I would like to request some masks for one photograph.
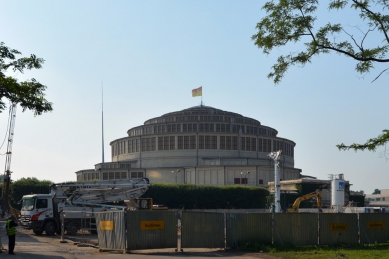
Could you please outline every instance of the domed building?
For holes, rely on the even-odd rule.
[[[108,163],[102,163],[95,165],[95,169],[76,171],[78,181],[98,179],[105,180],[145,177],[149,178],[151,182],[209,185],[226,185],[241,184],[249,186],[267,186],[268,182],[274,181],[274,161],[267,156],[271,151],[283,150],[280,173],[282,180],[291,180],[301,178],[301,169],[294,168],[294,148],[296,144],[291,140],[279,137],[276,129],[263,125],[257,120],[235,113],[201,105],[180,111],[168,113],[148,120],[142,125],[129,129],[126,136],[110,142],[112,160]]]

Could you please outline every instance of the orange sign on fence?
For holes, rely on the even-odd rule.
[[[348,229],[348,224],[346,223],[331,223],[330,226],[330,230],[333,231],[347,231]]]
[[[112,221],[100,221],[100,230],[114,230],[114,222]]]
[[[385,222],[383,221],[369,221],[368,224],[368,228],[371,229],[385,229]]]
[[[141,230],[157,230],[164,229],[164,221],[162,220],[158,221],[141,221]]]

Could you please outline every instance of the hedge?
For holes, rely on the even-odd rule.
[[[269,194],[268,190],[263,188],[257,187],[229,186],[206,186],[187,184],[171,184],[155,183],[150,188],[142,197],[145,198],[153,198],[154,204],[162,204],[172,209],[240,209],[265,208],[266,202],[266,198]]]

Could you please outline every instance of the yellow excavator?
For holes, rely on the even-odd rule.
[[[307,200],[314,198],[316,198],[317,202],[318,211],[321,212],[322,212],[321,206],[322,196],[322,190],[319,190],[319,191],[307,194],[300,197],[296,199],[291,208],[288,209],[288,213],[295,213],[299,212],[299,207],[301,202]]]

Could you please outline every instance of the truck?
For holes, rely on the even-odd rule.
[[[114,204],[122,201],[139,198],[149,189],[151,185],[148,178],[134,178],[132,179],[87,182],[80,182],[51,184],[49,194],[36,194],[24,195],[22,198],[22,205],[20,219],[20,225],[27,229],[32,229],[36,235],[40,235],[44,232],[49,236],[61,233],[61,214],[66,215],[65,222],[67,227],[66,232],[74,234],[84,219],[81,217],[87,213],[92,216],[94,212],[98,212],[110,210],[122,210],[127,207]]]

